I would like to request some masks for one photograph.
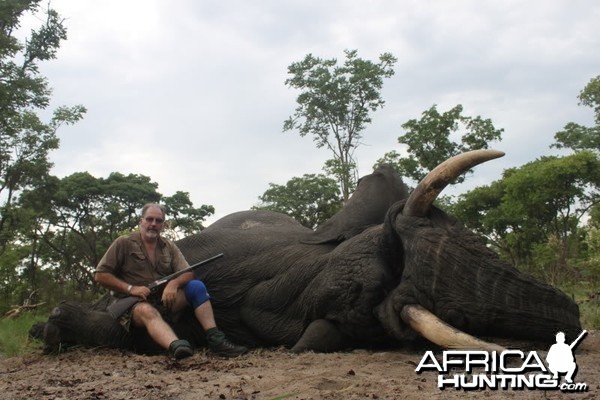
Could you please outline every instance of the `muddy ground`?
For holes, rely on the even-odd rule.
[[[50,356],[37,352],[18,357],[0,359],[0,399],[11,399],[250,399],[444,399],[448,398],[557,399],[565,398],[584,399],[600,399],[600,332],[594,331],[587,336],[577,350],[576,359],[579,369],[574,381],[587,384],[587,391],[580,393],[563,393],[559,391],[527,390],[502,390],[466,391],[451,389],[437,389],[438,372],[414,373],[423,356],[425,348],[378,352],[359,350],[327,354],[292,354],[283,349],[257,350],[236,359],[225,359],[214,357],[201,350],[187,360],[175,361],[163,355],[147,356],[109,349],[72,349],[57,355]],[[522,343],[509,347],[528,351]],[[545,357],[545,348],[537,352]]]

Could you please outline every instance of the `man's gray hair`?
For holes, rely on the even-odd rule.
[[[164,219],[166,216],[167,210],[165,206],[157,203],[148,203],[143,206],[141,214],[142,218],[144,216],[149,208],[159,208],[161,211]]]

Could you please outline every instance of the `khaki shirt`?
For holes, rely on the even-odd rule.
[[[111,273],[128,283],[136,286],[147,285],[156,280],[173,273],[189,267],[189,265],[176,245],[171,241],[161,237],[158,238],[155,259],[155,265],[150,262],[141,238],[141,233],[138,231],[131,234],[119,237],[113,242],[101,260],[96,268],[96,272],[106,272]]]

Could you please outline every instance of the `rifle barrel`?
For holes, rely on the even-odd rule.
[[[182,270],[161,278],[151,283],[146,287],[152,289],[166,283],[171,280],[187,272],[190,272],[203,265],[223,256],[223,253],[220,253],[207,259],[203,260],[188,267]]]

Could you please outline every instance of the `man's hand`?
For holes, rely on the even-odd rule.
[[[129,293],[132,296],[140,297],[141,298],[145,301],[147,301],[147,299],[151,292],[151,290],[145,286],[132,286],[132,287]]]
[[[162,302],[168,309],[172,309],[176,302],[178,289],[178,285],[176,280],[171,280],[173,281],[168,282],[163,292],[162,297]]]

